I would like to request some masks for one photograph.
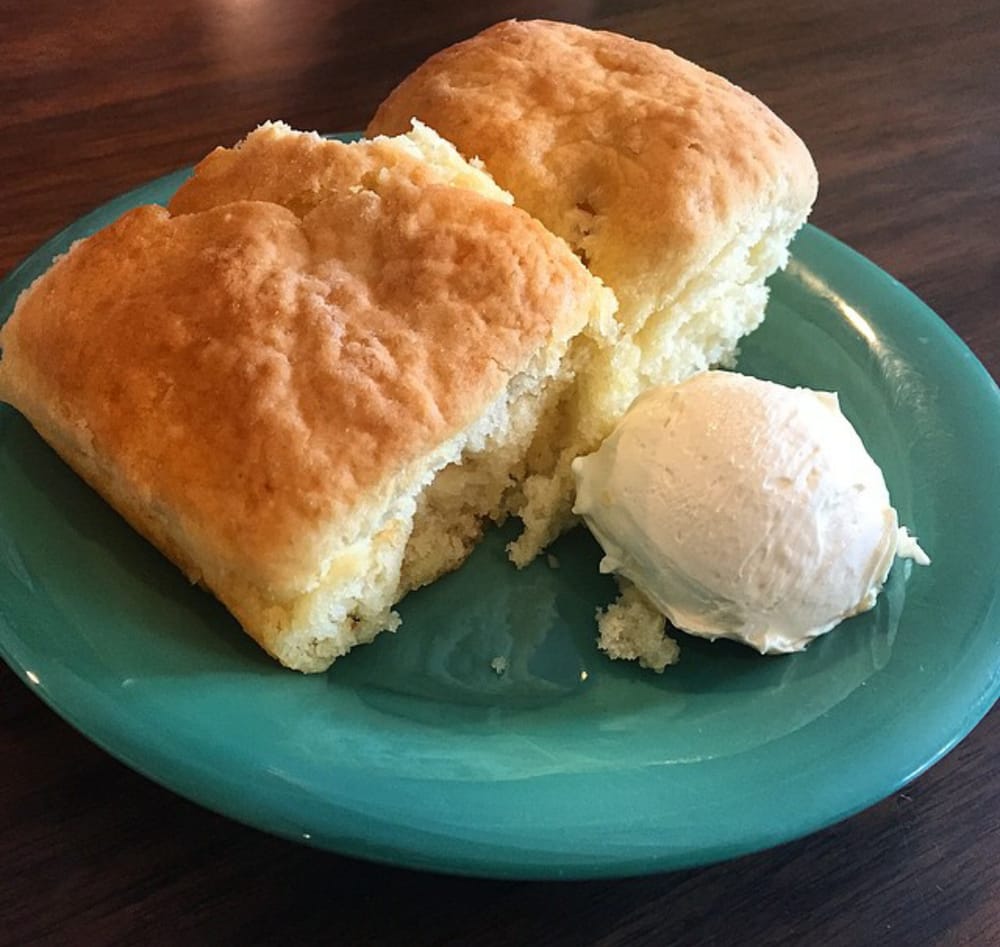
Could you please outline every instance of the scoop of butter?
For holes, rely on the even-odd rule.
[[[676,385],[662,387],[641,395],[597,452],[573,461],[578,497],[573,511],[581,515],[605,551],[600,570],[626,578],[678,628],[698,636],[734,638],[764,653],[795,652],[849,616],[871,609],[897,555],[928,565],[924,551],[898,522],[883,475],[841,410],[835,394],[788,387],[731,372],[707,371]]]

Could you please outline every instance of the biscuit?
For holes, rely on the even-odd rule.
[[[407,140],[341,145],[352,157],[325,161],[326,184],[316,201],[228,200],[200,211],[141,206],[73,247],[22,295],[0,335],[0,398],[16,406],[72,467],[192,579],[211,590],[270,654],[300,671],[320,671],[352,647],[399,623],[393,607],[408,590],[461,563],[489,515],[500,516],[541,417],[569,383],[563,360],[568,341],[615,302],[564,244],[523,211],[510,207],[486,176],[457,159],[434,163],[442,153],[434,136],[426,153]]]
[[[570,244],[595,275],[613,290],[619,301],[617,335],[609,332],[604,342],[578,339],[578,390],[573,399],[580,434],[572,448],[580,455],[594,450],[638,393],[653,385],[678,381],[707,367],[732,363],[740,339],[762,322],[768,295],[765,279],[787,262],[790,240],[806,219],[816,195],[818,177],[810,154],[798,136],[753,95],[663,48],[615,34],[552,21],[507,21],[434,55],[404,80],[379,107],[368,128],[368,135],[402,132],[414,118],[431,125],[468,159],[478,159],[516,202]],[[564,463],[558,479],[537,483],[541,509],[566,489]],[[524,554],[545,540],[544,528]]]

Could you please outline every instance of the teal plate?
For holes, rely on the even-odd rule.
[[[194,588],[66,468],[14,410],[0,406],[0,649],[9,666],[56,711],[109,753],[184,797],[260,829],[334,851],[402,865],[486,876],[536,878],[618,876],[694,866],[772,846],[827,826],[889,795],[944,755],[986,714],[1000,691],[999,545],[1000,397],[993,381],[952,331],[905,288],[839,242],[809,226],[796,239],[790,266],[775,279],[766,323],[743,346],[741,370],[791,384],[835,390],[885,474],[896,505],[935,561],[925,570],[898,563],[877,606],[796,656],[764,658],[730,643],[682,639],[682,663],[660,676],[601,657],[595,647],[594,610],[614,597],[613,583],[597,574],[598,548],[583,530],[573,531],[523,573],[505,563],[503,532],[493,531],[462,569],[403,601],[401,630],[351,654],[325,675],[301,676],[272,664],[210,596]],[[139,202],[164,202],[184,177],[182,171],[129,193],[86,216],[43,246],[0,285],[0,320],[8,315],[19,292],[70,244]],[[502,676],[490,666],[496,656],[508,661]]]

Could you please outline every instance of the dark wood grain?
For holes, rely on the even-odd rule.
[[[434,50],[504,17],[542,15],[610,28],[666,45],[737,81],[772,105],[808,141],[821,171],[821,194],[813,219],[917,291],[967,342],[996,379],[1000,374],[997,298],[1000,283],[1000,20],[994,4],[965,0],[764,4],[741,0],[666,2],[347,2],[343,0],[163,0],[156,4],[0,1],[0,274],[81,213],[130,187],[187,163],[270,117],[330,131],[360,128],[392,85]],[[1000,944],[1000,713],[993,711],[958,748],[903,792],[833,828],[775,850],[699,870],[617,882],[539,884],[455,879],[366,864],[274,840],[179,799],[113,761],[61,721],[3,667],[0,689],[0,943],[294,943],[405,944],[976,945]]]

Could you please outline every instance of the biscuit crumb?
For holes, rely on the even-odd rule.
[[[623,584],[621,596],[605,610],[597,610],[599,633],[598,647],[613,659],[637,660],[641,666],[662,674],[666,666],[677,663],[680,650],[676,642],[665,634],[666,619],[631,584]]]

